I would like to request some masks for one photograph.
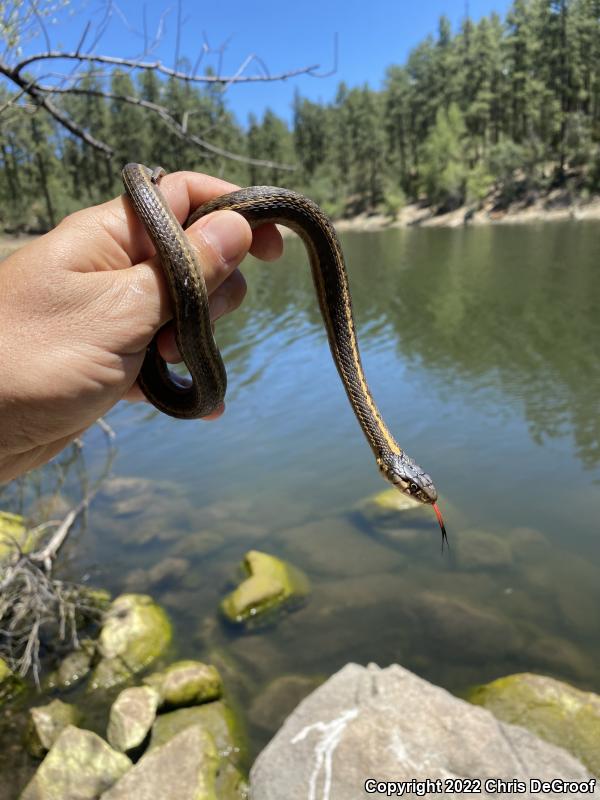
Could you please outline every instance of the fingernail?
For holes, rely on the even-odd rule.
[[[231,211],[219,211],[212,214],[200,221],[200,230],[207,243],[211,245],[224,264],[228,265],[233,264],[237,265],[245,253],[246,249],[245,222],[239,215]]]

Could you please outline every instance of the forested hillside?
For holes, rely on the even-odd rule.
[[[241,125],[218,88],[202,89],[146,72],[136,75],[117,70],[103,80],[90,73],[77,85],[87,93],[60,96],[55,102],[64,105],[78,122],[115,148],[111,162],[66,132],[40,111],[34,114],[13,106],[0,115],[0,227],[45,229],[75,208],[105,199],[120,191],[119,166],[129,160],[162,165],[170,171],[182,168],[211,172],[242,184],[268,183],[288,186],[308,193],[336,218],[374,209],[394,214],[406,201],[420,199],[443,211],[465,203],[475,206],[495,188],[499,205],[566,183],[581,197],[600,189],[600,0],[515,0],[504,21],[495,14],[476,23],[466,18],[456,33],[442,16],[437,32],[415,47],[405,64],[390,64],[379,88],[339,86],[334,102],[320,105],[296,94],[292,128],[270,111]],[[259,167],[213,155],[177,137],[161,119],[139,105],[127,104],[117,98],[135,95],[148,102],[162,104],[195,135],[235,153],[295,166],[295,171]],[[0,108],[8,88],[0,86]]]

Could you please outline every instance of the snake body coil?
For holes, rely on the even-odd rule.
[[[405,493],[434,506],[445,539],[445,530],[436,504],[437,492],[430,477],[399,446],[385,424],[373,399],[364,374],[358,347],[347,275],[339,240],[330,221],[315,203],[295,192],[275,187],[258,186],[244,189],[214,199],[197,208],[185,223],[187,227],[204,215],[217,210],[229,209],[242,214],[253,228],[266,223],[282,224],[294,230],[302,239],[307,249],[315,287],[333,358],[355,415],[374,453],[379,468],[385,478]],[[194,249],[189,244],[182,228],[170,210],[157,185],[163,170],[151,170],[139,164],[128,164],[123,171],[124,184],[138,215],[149,233],[163,264],[174,308],[177,345],[192,378],[192,385],[184,385],[176,380],[159,354],[154,340],[149,347],[139,378],[140,386],[150,401],[162,411],[175,417],[194,418],[207,415],[223,401],[226,388],[226,372],[211,329],[206,288]]]

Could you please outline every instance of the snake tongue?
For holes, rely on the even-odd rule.
[[[440,527],[442,535],[442,551],[443,553],[445,543],[449,550],[449,544],[444,521],[436,502],[432,506],[434,510],[438,520]]]

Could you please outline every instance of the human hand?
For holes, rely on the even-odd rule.
[[[123,195],[104,204],[71,214],[49,233],[22,248],[0,263],[0,481],[6,481],[46,462],[121,399],[143,399],[136,381],[148,344],[158,330],[173,317],[165,280],[152,244],[128,200]],[[245,294],[245,282],[237,267],[248,252],[266,261],[279,257],[283,245],[275,226],[264,226],[252,232],[245,218],[231,211],[218,211],[200,219],[185,232],[197,250],[210,297],[211,317],[213,321],[239,306]],[[185,220],[191,211],[207,200],[238,188],[231,184],[202,174],[183,172],[164,176],[160,188],[179,221]],[[158,341],[160,353],[169,363],[180,360],[171,325],[161,330]]]

